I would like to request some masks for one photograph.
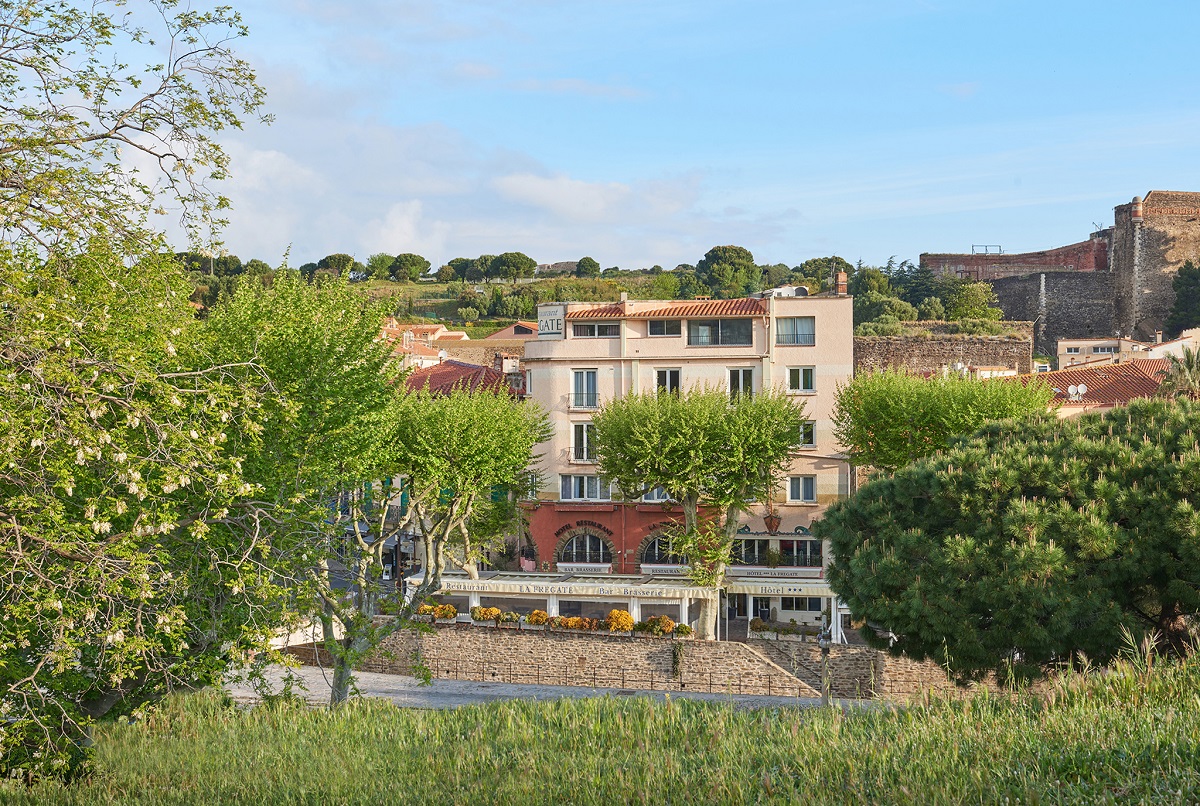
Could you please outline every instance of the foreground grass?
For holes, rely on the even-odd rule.
[[[358,702],[335,712],[269,705],[241,713],[212,692],[173,699],[143,723],[108,726],[99,737],[96,770],[90,779],[68,787],[46,782],[29,791],[0,788],[0,800],[16,803],[581,803],[732,804],[770,802],[843,803],[1200,803],[1200,663],[1194,658],[1179,665],[1153,669],[1126,664],[1105,675],[1074,679],[1046,695],[1013,699],[982,695],[966,702],[938,702],[900,710],[878,709],[858,711],[736,710],[731,707],[679,700],[662,705],[641,699],[566,700],[548,703],[520,701],[446,711],[404,711],[382,702]]]

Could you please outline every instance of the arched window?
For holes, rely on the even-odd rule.
[[[575,563],[612,563],[612,553],[608,543],[598,536],[584,533],[574,536],[563,545],[559,553],[558,562]]]
[[[640,562],[644,564],[657,565],[684,565],[688,562],[685,557],[670,552],[670,543],[669,538],[660,536],[646,544]]]

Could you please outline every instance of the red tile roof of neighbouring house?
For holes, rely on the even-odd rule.
[[[520,320],[511,325],[497,331],[488,336],[483,340],[518,339],[528,339],[537,338],[538,332],[537,322]]]
[[[1076,403],[1100,405],[1123,405],[1135,399],[1154,396],[1162,382],[1161,374],[1169,365],[1168,359],[1138,359],[1126,363],[1071,367],[1046,373],[1035,373],[1016,377],[1021,383],[1028,383],[1031,378],[1043,380],[1056,390],[1054,400],[1059,403]],[[1069,398],[1068,387],[1081,385],[1087,386],[1087,391],[1081,400],[1073,401]]]
[[[409,391],[418,391],[426,389],[436,395],[446,395],[457,388],[472,391],[512,392],[511,388],[505,375],[495,369],[453,360],[447,360],[437,365],[413,371],[404,381]]]

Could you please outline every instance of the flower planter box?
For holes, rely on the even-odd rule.
[[[523,622],[520,625],[520,629],[523,631],[546,631],[546,625],[534,625]]]
[[[695,640],[695,634],[683,636],[684,635],[672,635],[674,640],[686,641],[690,641]]]
[[[410,618],[415,622],[428,623],[433,623],[434,619],[433,615],[414,615]]]
[[[672,634],[660,635],[656,635],[644,632],[635,632],[630,634],[634,637],[658,640],[672,640]]]
[[[764,640],[778,640],[779,636],[777,632],[771,631],[763,631],[761,632],[749,632],[748,636],[753,639]]]
[[[778,640],[783,642],[804,643],[809,640],[805,634],[778,634]]]
[[[435,621],[436,624],[441,624],[445,625],[457,623],[457,616],[452,618],[436,618]]]

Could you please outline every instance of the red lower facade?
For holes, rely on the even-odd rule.
[[[538,571],[556,571],[559,564],[598,565],[611,564],[611,574],[640,574],[643,559],[663,559],[646,555],[648,550],[653,553],[652,544],[667,530],[684,520],[680,507],[641,503],[600,502],[578,503],[532,502],[523,505],[527,511],[530,533],[536,548],[536,563]]]

